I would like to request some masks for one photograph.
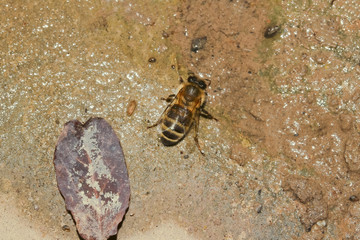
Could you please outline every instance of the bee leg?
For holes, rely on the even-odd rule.
[[[175,94],[172,94],[170,95],[166,98],[161,98],[161,100],[165,100],[166,102],[170,102],[175,98]]]
[[[149,129],[155,127],[161,123],[162,118],[160,118],[156,123],[152,125],[147,127]]]
[[[200,115],[201,116],[208,119],[215,119],[213,120],[217,121],[219,120],[214,117],[208,112],[204,109],[202,107]]]
[[[194,140],[200,152],[204,157],[205,155],[201,149],[198,139],[198,135],[199,125],[200,112],[198,110],[195,116],[195,122],[194,120],[195,127],[195,133]]]

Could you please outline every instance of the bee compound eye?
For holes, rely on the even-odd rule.
[[[200,80],[198,83],[198,84],[201,89],[205,89],[206,87],[206,83],[204,81]]]
[[[189,76],[191,77],[188,77],[188,82],[193,83],[195,83],[197,80],[197,78],[193,76]]]

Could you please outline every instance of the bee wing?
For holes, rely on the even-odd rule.
[[[158,120],[155,124],[152,125],[147,127],[147,128],[151,128],[155,127],[161,123],[163,119],[163,115],[167,113],[167,112],[170,108],[169,107],[173,105],[175,101],[177,101],[179,93],[180,95],[180,90],[167,106],[163,112],[160,116]]]

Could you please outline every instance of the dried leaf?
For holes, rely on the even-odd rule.
[[[76,226],[80,235],[86,240],[103,240],[117,233],[117,226],[122,220],[129,203],[130,193],[130,188],[127,170],[120,142],[111,126],[103,118],[91,118],[84,124],[76,120],[70,121],[66,123],[58,141],[55,152],[54,161],[56,172],[56,176],[59,189],[65,200],[66,207],[71,213],[76,222]]]

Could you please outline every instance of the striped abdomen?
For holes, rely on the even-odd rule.
[[[183,139],[189,128],[191,124],[192,120],[192,112],[185,108],[177,104],[175,104],[168,110],[162,122],[161,127],[162,128],[161,139],[162,143],[166,146],[172,146],[176,144]]]

